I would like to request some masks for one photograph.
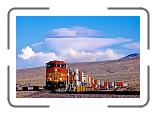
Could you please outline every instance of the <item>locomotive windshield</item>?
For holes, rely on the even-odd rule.
[[[66,64],[57,64],[57,68],[58,67],[65,69],[66,68]]]
[[[56,64],[47,64],[47,69],[51,68],[56,67]]]
[[[55,67],[59,67],[65,69],[66,69],[66,64],[47,64],[46,68],[47,66],[47,69]]]

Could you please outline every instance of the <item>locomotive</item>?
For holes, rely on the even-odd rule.
[[[66,63],[62,61],[58,61],[54,60],[55,61],[51,61],[47,63],[46,64],[46,89],[53,90],[53,91],[60,88],[62,89],[66,89],[67,85],[67,69],[68,67]]]
[[[83,92],[87,91],[104,90],[108,90],[112,91],[119,87],[124,87],[128,86],[127,83],[121,82],[123,81],[110,82],[101,80],[97,80],[90,75],[92,74],[84,74],[84,72],[80,71],[76,68],[77,69],[72,69],[68,64],[63,61],[53,60],[55,61],[51,61],[47,63],[46,64],[46,86],[45,86],[47,90],[55,91],[72,92]]]

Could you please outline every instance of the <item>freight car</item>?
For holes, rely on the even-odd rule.
[[[63,61],[53,60],[55,61],[51,61],[47,63],[46,64],[46,85],[45,87],[47,90],[63,92],[77,92],[94,91],[114,91],[118,88],[127,87],[128,85],[127,83],[120,81],[113,82],[102,80],[97,80],[90,74],[86,74],[83,72],[78,70],[77,68],[73,69],[66,63]]]

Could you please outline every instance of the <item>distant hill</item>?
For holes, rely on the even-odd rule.
[[[140,58],[140,54],[134,53],[135,54],[130,54],[120,59],[129,59],[136,58]]]
[[[92,74],[96,79],[111,80],[111,81],[118,80],[124,80],[139,79],[140,73],[140,58],[138,57],[132,57],[131,59],[129,55],[128,57],[122,58],[122,59],[106,61],[94,62],[71,64],[69,65],[73,68],[78,68],[80,70],[86,72],[84,73]]]

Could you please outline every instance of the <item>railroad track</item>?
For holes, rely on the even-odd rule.
[[[59,92],[55,92],[55,93],[47,91],[48,90],[43,90],[39,91],[35,91],[37,92],[33,91],[25,91],[21,93],[26,93],[25,95],[24,95],[20,97],[17,98],[140,98],[140,95],[127,95],[111,94],[102,94],[98,93],[100,94],[96,93],[97,94],[93,93],[95,94],[83,93],[79,94],[81,93],[67,93],[63,92],[65,93]],[[26,92],[30,92],[30,94],[29,94]],[[21,92],[20,90],[19,92]]]
[[[58,94],[108,94],[123,95],[140,95],[140,91],[117,91],[105,90],[91,91],[77,92],[71,92],[67,91],[69,92],[65,92],[53,91],[55,92],[48,90],[46,90],[45,87],[33,86],[29,86],[31,87],[26,87],[16,88],[16,91],[36,91],[43,92],[47,92],[55,94],[55,93]]]

